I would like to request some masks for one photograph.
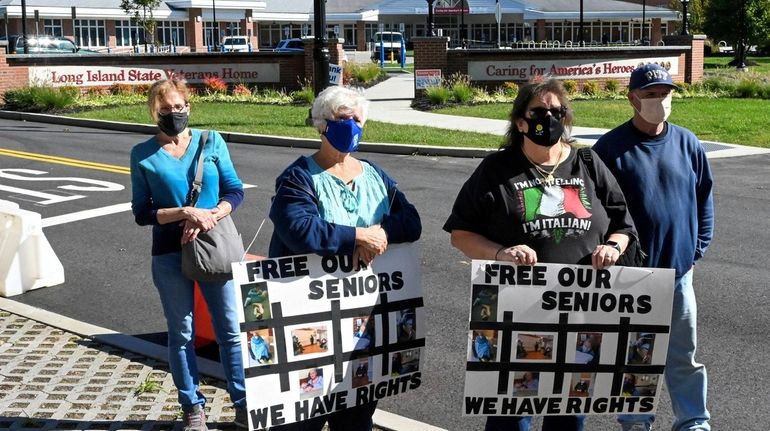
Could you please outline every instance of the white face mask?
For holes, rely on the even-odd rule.
[[[666,121],[671,112],[672,94],[668,94],[666,97],[660,98],[647,98],[639,99],[641,104],[641,109],[637,111],[646,122],[653,124],[660,124]]]

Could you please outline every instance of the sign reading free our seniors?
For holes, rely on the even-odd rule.
[[[674,285],[674,270],[668,269],[616,267],[598,271],[589,266],[575,265],[540,264],[533,266],[516,266],[502,262],[474,260],[472,264],[471,303],[463,413],[467,416],[574,415],[635,413],[653,413],[657,407],[668,346]]]
[[[415,244],[393,244],[367,267],[354,269],[351,256],[333,256],[301,255],[232,264],[239,307],[250,429],[260,429],[297,422],[369,403],[376,400],[416,389],[421,385],[421,359],[425,332],[419,252]]]

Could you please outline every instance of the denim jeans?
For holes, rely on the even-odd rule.
[[[492,416],[487,418],[484,431],[529,431],[532,417],[528,416],[510,416],[506,417]],[[585,416],[548,416],[543,419],[542,431],[583,431]]]
[[[672,313],[671,330],[665,370],[665,380],[672,402],[672,407],[675,418],[672,430],[677,431],[691,430],[710,431],[709,419],[710,415],[706,408],[707,390],[707,378],[705,366],[696,362],[694,358],[697,344],[696,330],[697,326],[697,313],[696,300],[693,287],[693,269],[676,279]],[[640,423],[652,424],[655,415],[619,415],[618,420],[621,424]]]
[[[205,404],[206,398],[199,390],[199,378],[194,345],[193,311],[194,293],[194,282],[183,275],[181,271],[181,252],[152,256],[152,271],[153,281],[159,293],[167,323],[168,335],[169,364],[174,383],[178,390],[178,399],[184,411],[189,411],[194,405]],[[226,282],[199,282],[200,289],[210,312],[217,341],[231,400],[236,407],[245,407],[245,387],[236,299],[232,281]]]

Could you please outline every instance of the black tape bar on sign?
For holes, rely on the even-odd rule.
[[[567,313],[559,313],[559,329],[557,337],[558,342],[555,353],[556,355],[556,365],[564,365],[565,363],[567,337],[568,315]],[[564,371],[557,371],[554,376],[554,381],[552,390],[553,394],[560,394],[562,391],[564,376]]]
[[[468,327],[472,330],[482,330],[487,329],[500,331],[509,329],[516,331],[543,332],[557,332],[561,330],[563,326],[566,326],[567,332],[598,332],[615,333],[619,332],[621,328],[621,324],[594,324],[578,323],[562,325],[561,323],[508,322],[471,321]],[[634,332],[668,333],[670,327],[666,325],[647,325],[631,324],[627,325],[629,331]]]
[[[340,300],[331,300],[332,316],[332,332],[334,355],[334,375],[335,383],[339,383],[343,381],[343,370],[342,347],[341,329],[340,327],[341,321]]]
[[[382,339],[382,345],[389,345],[390,338],[389,333],[390,327],[390,323],[389,312],[381,313]],[[389,366],[390,366],[388,357],[383,357],[383,360],[381,362],[381,376],[389,375]],[[380,296],[380,306],[387,309],[388,302],[388,298],[386,293],[382,293]]]
[[[630,317],[622,317],[620,320],[620,327],[618,331],[618,339],[615,363],[621,364],[625,364],[629,333],[632,329],[630,327]],[[613,380],[611,388],[611,395],[621,395],[624,371],[620,370],[613,375]]]
[[[502,339],[500,357],[508,360],[511,358],[512,342],[512,333],[511,329],[502,329]],[[510,373],[506,372],[500,372],[498,379],[498,394],[508,394],[508,386]],[[513,322],[513,311],[505,311],[503,314],[503,322]]]
[[[284,342],[275,342],[277,350],[276,355],[278,361],[285,361],[288,356],[286,350],[286,346]],[[274,320],[280,321],[282,317],[282,308],[280,302],[271,304],[271,314]],[[281,374],[279,378],[281,391],[285,392],[290,390],[290,384],[288,374]],[[284,326],[274,327],[274,340],[285,340],[285,331]]]
[[[585,364],[560,364],[540,362],[506,362],[501,363],[491,362],[466,362],[466,371],[497,372],[519,372],[528,371],[549,373],[551,372],[555,373],[559,372],[566,373],[588,372],[595,373],[613,373],[620,372],[620,374],[627,373],[658,374],[664,373],[665,365],[626,365],[604,364],[593,365]]]

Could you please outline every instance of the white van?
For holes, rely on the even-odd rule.
[[[249,48],[248,39],[246,36],[226,36],[222,38],[220,46],[220,52],[249,52]]]
[[[403,44],[405,49],[405,41],[402,34],[398,32],[376,32],[372,41],[374,45],[372,52],[372,60],[376,62],[380,61],[380,48],[382,45],[384,52],[386,61],[390,61],[390,54],[393,53],[394,60],[401,63],[402,47]]]

